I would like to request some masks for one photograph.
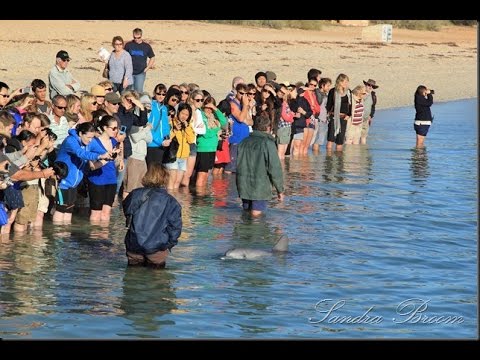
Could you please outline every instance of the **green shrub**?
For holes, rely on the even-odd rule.
[[[266,27],[278,29],[287,28],[296,28],[308,30],[321,30],[323,23],[325,23],[325,20],[204,20],[205,22],[247,26],[251,26]]]
[[[454,25],[467,26],[474,26],[478,24],[477,20],[450,20]]]
[[[391,24],[395,28],[403,28],[415,30],[423,30],[438,31],[441,27],[449,24],[449,21],[443,20],[371,20],[370,22],[372,25],[377,24]]]

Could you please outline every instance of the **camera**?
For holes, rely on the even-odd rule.
[[[57,136],[50,128],[45,128],[44,131],[45,129],[46,136],[48,136],[52,141],[56,141],[58,137]]]
[[[2,182],[6,184],[8,186],[13,186],[14,184],[14,183],[10,178],[8,174],[0,174],[0,182]]]
[[[118,154],[119,153],[116,152],[112,153],[111,157],[112,159],[116,159],[118,155]]]
[[[433,89],[430,89],[430,94],[433,94],[431,95],[435,94],[435,91]]]

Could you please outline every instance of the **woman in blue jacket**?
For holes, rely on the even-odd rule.
[[[95,135],[95,129],[92,123],[87,122],[77,125],[75,129],[70,129],[67,136],[61,145],[57,157],[56,162],[64,162],[69,167],[68,175],[60,181],[56,196],[56,210],[53,216],[53,222],[60,223],[71,223],[72,214],[77,193],[77,188],[83,178],[85,172],[89,170],[89,161],[109,160],[112,159],[110,151],[102,154],[96,153],[89,151],[89,145]]]
[[[148,168],[147,172],[142,180],[143,188],[134,189],[126,198],[123,203],[123,208],[127,221],[127,232],[125,238],[126,253],[129,265],[140,265],[164,269],[169,250],[177,244],[182,229],[181,206],[173,196],[167,193],[165,186],[168,182],[168,172],[162,164],[154,162]]]

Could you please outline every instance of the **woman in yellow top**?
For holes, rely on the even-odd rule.
[[[182,180],[187,167],[187,160],[190,154],[190,144],[195,143],[195,136],[193,128],[189,125],[192,117],[192,111],[190,106],[185,103],[181,103],[178,108],[176,116],[169,122],[171,130],[170,133],[170,141],[174,141],[174,138],[178,143],[178,148],[176,161],[170,163],[166,163],[165,165],[169,172],[169,179],[167,189],[178,189]]]

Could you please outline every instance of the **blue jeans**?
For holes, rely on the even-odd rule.
[[[134,85],[133,83],[134,89],[134,90],[141,94],[142,93],[143,93],[145,79],[146,77],[146,73],[144,72],[141,73],[136,75],[133,75]]]
[[[118,171],[117,174],[117,179],[116,194],[118,194],[120,189],[123,182],[124,177],[127,167],[128,160],[126,157],[124,160],[124,168],[122,171]]]

